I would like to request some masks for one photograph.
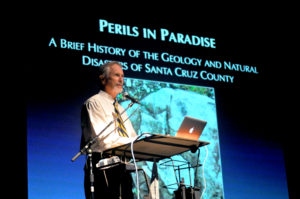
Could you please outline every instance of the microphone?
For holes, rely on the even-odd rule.
[[[138,101],[138,100],[132,97],[126,92],[124,92],[123,95],[124,99],[128,99],[132,101],[134,103],[142,104]]]

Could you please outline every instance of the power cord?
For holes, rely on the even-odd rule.
[[[206,160],[208,156],[208,149],[206,145],[205,147],[206,151],[206,155],[204,161],[203,162],[202,171],[204,186],[204,188],[201,195],[200,199],[202,199],[203,196],[206,190],[206,181],[204,173],[205,165]]]

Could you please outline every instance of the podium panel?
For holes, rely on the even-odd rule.
[[[183,138],[172,136],[156,134],[152,134],[151,136],[135,141],[133,145],[133,149],[134,155],[136,160],[141,161],[151,161],[154,159],[158,161],[165,158],[169,158],[174,155],[180,154],[189,150],[196,151],[198,148],[209,144],[209,142],[203,141],[194,140]],[[132,158],[131,151],[131,143],[112,148],[105,150],[104,153],[113,155],[122,156],[129,157],[127,158]]]

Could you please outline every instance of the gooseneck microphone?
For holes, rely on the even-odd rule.
[[[123,95],[124,99],[128,99],[132,101],[134,103],[142,104],[138,101],[138,100],[132,97],[126,92],[124,92]]]

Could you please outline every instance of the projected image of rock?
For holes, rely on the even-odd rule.
[[[203,198],[224,198],[220,151],[219,148],[219,141],[215,100],[214,89],[209,87],[204,87],[153,81],[140,80],[127,78],[124,83],[124,90],[141,101],[142,106],[134,105],[128,112],[128,116],[135,111],[131,118],[134,127],[139,135],[146,132],[157,134],[176,136],[175,135],[185,116],[196,118],[207,121],[207,124],[199,140],[206,141],[210,143],[207,148],[203,147],[194,153],[190,151],[176,155],[169,159],[160,160],[157,164],[159,184],[159,192],[160,198],[164,199],[175,198],[174,192],[178,189],[180,183],[184,184],[187,188],[192,187],[199,188],[199,195],[203,194]],[[153,162],[138,162],[139,166],[145,170],[149,179],[151,179]],[[141,176],[140,181],[140,192],[141,196],[146,195],[148,191],[145,182]],[[123,107],[127,107],[130,101],[122,101]]]

